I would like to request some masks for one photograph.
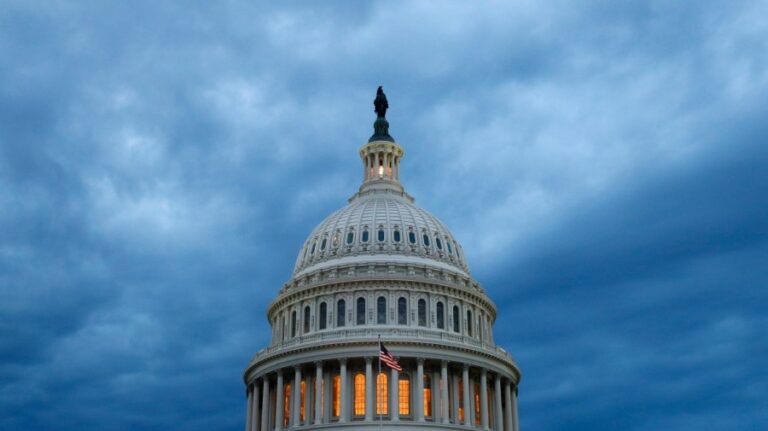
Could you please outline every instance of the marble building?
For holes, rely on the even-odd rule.
[[[312,231],[299,252],[293,273],[266,311],[272,331],[270,345],[255,354],[244,371],[247,400],[246,431],[265,431],[289,429],[430,429],[518,431],[517,389],[521,376],[520,369],[508,352],[494,344],[493,331],[497,308],[470,273],[462,247],[441,221],[417,205],[400,182],[400,164],[405,151],[388,133],[386,98],[380,88],[375,103],[377,115],[373,136],[359,150],[364,181],[345,206],[330,215]],[[379,364],[379,337],[404,370],[399,372]]]

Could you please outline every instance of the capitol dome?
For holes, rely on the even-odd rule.
[[[460,244],[440,220],[415,204],[400,182],[400,163],[405,151],[389,134],[385,114],[388,104],[380,87],[375,103],[377,114],[372,137],[358,150],[363,164],[363,183],[345,206],[330,215],[311,231],[299,252],[292,274],[266,312],[272,329],[270,345],[256,352],[244,372],[247,400],[246,431],[267,431],[289,429],[375,429],[394,426],[407,429],[470,429],[518,431],[517,388],[522,374],[510,354],[493,342],[493,326],[498,310],[470,273]],[[380,353],[387,348],[395,363],[380,360]]]

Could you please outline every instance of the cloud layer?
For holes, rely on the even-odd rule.
[[[345,2],[276,6],[236,2],[206,5],[135,2],[122,4],[9,2],[0,9],[0,429],[218,430],[241,428],[245,411],[241,373],[249,357],[266,343],[265,308],[289,275],[304,236],[357,189],[359,170],[356,148],[371,134],[373,93],[382,84],[390,99],[391,134],[407,149],[401,173],[408,191],[449,226],[463,244],[473,271],[499,307],[497,340],[521,363],[520,417],[524,429],[671,429],[750,430],[768,426],[768,374],[762,365],[768,357],[768,174],[768,43],[767,6],[760,2],[621,3],[594,1],[585,3],[491,2],[480,5],[401,2],[350,4]]]

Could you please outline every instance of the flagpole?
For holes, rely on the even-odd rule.
[[[379,333],[378,338],[379,347],[378,364],[378,374],[374,380],[376,389],[374,397],[375,399],[374,404],[377,410],[379,418],[379,430],[381,431],[382,427],[382,415],[380,406],[378,405],[380,388],[378,386],[378,378],[381,373],[381,336]]]

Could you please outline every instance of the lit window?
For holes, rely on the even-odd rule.
[[[398,298],[398,324],[403,325],[407,325],[407,300],[403,297]]]
[[[424,403],[423,408],[424,415],[427,419],[432,417],[432,394],[431,379],[429,375],[425,374],[423,380],[424,384],[423,393],[423,399]]]
[[[444,306],[442,302],[437,302],[436,307],[436,315],[437,325],[438,329],[444,329]]]
[[[479,384],[475,383],[474,385],[474,397],[473,395],[474,403],[474,419],[475,425],[480,425],[481,421],[481,416],[480,409],[481,411],[480,391]]]
[[[324,302],[320,304],[319,330],[320,329],[321,330],[326,329],[327,317],[327,303]]]
[[[385,239],[385,233],[384,229],[379,229],[378,232],[378,240],[379,242],[383,242]]]
[[[340,406],[341,384],[341,380],[339,375],[333,375],[332,400],[332,416],[336,418],[340,416]]]
[[[289,422],[290,417],[291,383],[286,383],[284,387],[283,414],[283,427],[287,427]]]
[[[377,324],[386,324],[386,297],[380,296],[377,300]]]
[[[337,303],[337,327],[341,327],[345,326],[345,301],[341,298]]]
[[[410,377],[406,374],[400,374],[399,377],[398,387],[399,397],[399,416],[410,416]]]
[[[306,382],[303,378],[300,382],[300,421],[305,421],[306,415]]]
[[[382,372],[377,375],[376,412],[377,415],[388,415],[388,378],[386,374]]]
[[[401,240],[401,234],[399,230],[395,230],[393,235],[394,239],[394,241],[399,243]]]
[[[419,326],[426,326],[427,321],[426,320],[426,302],[423,298],[418,301],[418,322]]]
[[[365,324],[365,299],[361,297],[357,299],[357,305],[356,303],[357,309],[356,324],[361,325]]]
[[[365,416],[365,388],[366,384],[365,379],[365,375],[362,373],[357,373],[354,378],[354,416]]]
[[[337,248],[339,246],[340,240],[340,232],[336,232],[333,237],[332,240],[332,244],[333,248]]]
[[[346,243],[349,245],[350,245],[353,243],[354,239],[354,234],[353,232],[349,232],[347,235]]]

